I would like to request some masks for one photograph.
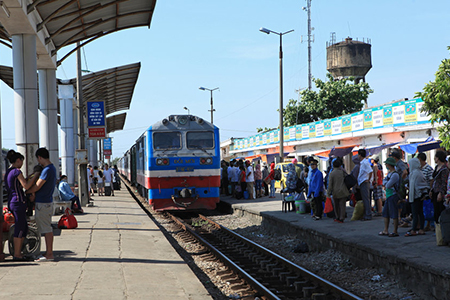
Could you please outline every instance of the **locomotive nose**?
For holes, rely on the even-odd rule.
[[[185,188],[180,191],[180,196],[183,198],[190,198],[192,194],[191,195],[191,190],[187,188]]]

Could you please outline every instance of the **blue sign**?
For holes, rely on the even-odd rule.
[[[94,101],[92,102],[87,102],[87,109],[88,127],[105,126],[106,126],[105,117],[105,106],[103,101]]]
[[[106,138],[105,140],[104,138],[103,145],[103,149],[106,150],[112,150],[112,145],[111,138]]]

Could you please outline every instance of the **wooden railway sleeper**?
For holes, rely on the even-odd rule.
[[[279,268],[273,268],[272,271],[272,275],[274,276],[278,276],[278,275],[280,272],[285,270],[285,268],[281,267],[277,267]]]
[[[282,280],[282,282],[286,280],[286,276],[287,278],[290,274],[291,275],[293,274],[290,272],[279,272],[278,276],[279,276],[281,282]]]
[[[266,270],[269,272],[271,272],[273,268],[278,266],[278,263],[273,263],[271,264],[267,264],[266,266]]]
[[[303,287],[302,292],[303,290],[303,297],[305,298],[309,298],[311,299],[313,295],[317,288],[316,286],[310,286],[308,287]]]
[[[316,293],[312,294],[311,298],[314,300],[326,300],[330,299],[328,295],[324,293]]]
[[[286,282],[288,286],[292,286],[295,284],[293,283],[299,280],[299,277],[297,276],[286,276]]]
[[[305,287],[311,284],[310,283],[309,281],[297,281],[293,283],[294,287],[295,287],[296,291],[302,291],[303,287]]]

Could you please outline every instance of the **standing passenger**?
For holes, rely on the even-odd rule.
[[[247,190],[249,195],[249,199],[254,199],[253,189],[254,187],[254,173],[253,168],[250,163],[250,161],[246,160],[246,168],[247,166],[246,172],[246,176]]]
[[[268,196],[269,194],[269,189],[268,185],[265,181],[266,178],[268,177],[269,173],[266,162],[263,162],[262,176],[263,180],[264,196]]]
[[[373,171],[369,161],[366,157],[366,149],[358,149],[358,155],[360,162],[360,168],[358,178],[358,183],[360,187],[361,196],[364,204],[364,215],[363,220],[371,220],[372,218],[371,210],[370,191],[370,182],[372,177]]]
[[[269,198],[275,198],[275,181],[274,177],[275,167],[275,163],[272,162],[270,165],[271,170],[270,171],[268,177],[269,175],[270,181],[270,191]]]
[[[447,183],[449,175],[449,170],[446,164],[446,153],[443,151],[437,151],[435,155],[435,163],[437,164],[433,173],[433,183],[431,191],[431,197],[434,207],[434,213],[435,223],[439,223],[439,219],[441,212],[445,209],[444,202],[444,198],[446,194],[447,190]]]
[[[49,151],[45,148],[39,148],[36,152],[36,156],[39,164],[43,167],[41,174],[35,185],[33,185],[26,193],[31,193],[35,192],[35,217],[39,232],[45,235],[46,251],[44,255],[39,257],[36,261],[40,262],[54,259],[53,252],[53,230],[51,223],[53,212],[53,194],[56,183],[56,170],[49,158]]]
[[[322,213],[323,209],[322,205],[323,197],[323,175],[321,171],[317,169],[318,161],[314,159],[310,161],[310,172],[309,170],[311,180],[310,181],[307,197],[310,198],[312,195],[313,199],[312,201],[314,204],[314,219],[319,221],[322,217]]]
[[[18,261],[28,260],[29,259],[22,256],[22,247],[25,236],[26,237],[28,230],[27,217],[26,219],[27,201],[23,189],[29,189],[34,183],[38,176],[34,176],[34,179],[27,182],[20,169],[23,165],[24,157],[23,155],[10,149],[7,154],[7,158],[11,164],[10,168],[7,169],[4,180],[6,188],[8,192],[8,204],[15,218],[15,222],[13,240],[14,249],[13,260]],[[0,234],[4,234],[1,231]]]
[[[425,234],[424,229],[423,199],[423,195],[428,193],[430,189],[429,183],[425,179],[420,169],[420,162],[418,158],[414,158],[409,161],[410,170],[409,181],[409,202],[411,205],[413,221],[411,230],[407,232],[405,236],[414,236],[418,234],[422,235]]]
[[[333,162],[333,170],[330,174],[328,179],[329,179],[327,191],[328,198],[329,197],[333,196],[335,206],[334,206],[336,218],[335,221],[339,223],[343,223],[345,218],[346,208],[346,202],[349,195],[349,191],[344,182],[345,177],[346,175],[345,171],[341,168],[342,164],[342,159],[338,157]]]
[[[262,173],[261,168],[260,161],[258,161],[255,166],[255,172],[254,176],[255,180],[255,184],[256,198],[260,198],[261,197],[262,181]]]
[[[400,181],[399,175],[395,171],[396,162],[391,156],[384,162],[389,172],[385,178],[384,177],[383,184],[386,189],[386,201],[382,211],[382,215],[384,219],[384,230],[378,233],[379,235],[393,237],[398,237],[398,206],[399,198],[396,192],[398,188]],[[394,231],[390,234],[388,230],[389,228],[390,219],[393,219]]]

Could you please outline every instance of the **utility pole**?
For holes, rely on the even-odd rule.
[[[76,81],[77,89],[77,95],[78,117],[79,118],[78,125],[78,130],[79,134],[78,139],[78,143],[79,149],[86,149],[85,143],[84,120],[84,108],[83,101],[82,82],[81,59],[80,43],[78,41],[77,46],[77,83]],[[80,201],[82,206],[85,206],[89,201],[88,187],[87,180],[87,164],[79,164],[78,175],[78,188]]]
[[[306,0],[307,2],[307,7],[303,7],[301,8],[307,12],[308,23],[307,21],[308,29],[308,37],[307,41],[308,45],[308,89],[311,90],[312,88],[312,81],[311,62],[311,41],[312,43],[314,38],[312,35],[312,30],[315,29],[311,27],[311,0]]]

